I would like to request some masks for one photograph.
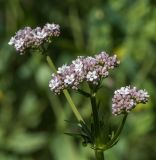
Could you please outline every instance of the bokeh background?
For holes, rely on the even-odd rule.
[[[139,105],[129,116],[119,142],[114,148],[106,152],[106,160],[156,160],[156,154],[156,76],[156,1],[152,0],[89,0],[82,1],[76,0],[0,0],[0,160],[88,160],[92,160],[94,156],[92,149],[89,147],[83,147],[80,140],[66,135],[63,133],[68,130],[69,124],[63,120],[76,121],[71,110],[63,95],[57,96],[50,92],[48,85],[52,72],[46,62],[45,58],[39,53],[28,53],[22,56],[16,53],[14,49],[8,45],[9,38],[18,30],[26,26],[34,27],[43,25],[48,22],[54,22],[60,24],[61,28],[61,37],[55,38],[48,51],[57,66],[68,63],[78,55],[93,55],[103,50],[111,54],[116,53],[121,61],[120,67],[111,73],[111,78],[105,79],[104,84],[105,88],[101,91],[99,95],[103,101],[103,106],[108,105],[111,107],[111,98],[115,89],[128,85],[134,85],[140,88],[144,88],[150,93],[150,102],[145,105]],[[73,99],[86,121],[89,117],[91,112],[88,100],[75,93],[71,92]]]

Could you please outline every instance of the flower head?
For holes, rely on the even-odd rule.
[[[94,71],[89,71],[86,76],[87,81],[90,81],[91,82],[97,79],[98,77],[97,73],[94,69]]]
[[[58,87],[59,85],[59,81],[56,77],[55,79],[52,79],[49,84],[49,86],[52,90]]]
[[[72,75],[66,75],[65,80],[64,78],[64,82],[66,85],[70,85],[74,82],[75,78],[74,80],[74,74],[70,74]]]
[[[73,63],[75,72],[81,72],[83,68],[83,64],[81,59],[77,58],[79,59],[77,59],[74,61],[71,62]]]
[[[38,48],[39,46],[45,42],[49,42],[49,38],[51,38],[53,36],[59,36],[60,32],[60,28],[59,25],[52,23],[54,24],[51,24],[47,23],[43,28],[39,27],[37,27],[34,29],[33,29],[29,27],[25,27],[25,28],[18,31],[15,35],[16,36],[11,37],[11,38],[8,44],[13,46],[16,50],[18,52],[21,54],[23,54],[24,53],[26,49],[34,48]]]
[[[145,103],[147,102],[149,97],[148,93],[144,90],[137,90],[136,87],[131,88],[130,86],[125,86],[127,87],[122,87],[114,92],[114,97],[112,99],[112,112],[114,115],[118,115],[123,113],[127,113],[131,111],[137,104],[141,103]]]
[[[63,66],[58,68],[57,73],[51,78],[54,79],[59,79],[61,83],[56,87],[53,87],[53,82],[51,79],[49,86],[51,89],[55,94],[59,94],[63,89],[71,88],[74,89],[78,89],[80,83],[86,81],[91,84],[93,85],[97,85],[99,84],[101,79],[107,77],[110,69],[113,69],[118,66],[119,62],[116,57],[117,56],[110,56],[104,52],[101,52],[100,54],[93,57],[87,56],[89,57],[84,57],[80,56],[76,58],[78,59],[71,61],[73,62],[69,65],[63,65]],[[102,57],[104,58],[99,58]]]
[[[59,74],[63,74],[68,68],[69,70],[69,66],[67,66],[66,64],[61,67],[59,67],[57,73]]]

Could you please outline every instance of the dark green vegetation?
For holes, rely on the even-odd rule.
[[[106,160],[156,160],[156,105],[156,32],[156,2],[153,0],[109,0],[105,1],[99,0],[87,0],[83,1],[77,0],[41,0],[0,0],[0,160],[86,160],[94,156],[89,147],[83,148],[78,140],[63,134],[70,126],[63,120],[69,120],[76,121],[63,95],[58,97],[49,91],[48,82],[51,76],[51,71],[44,58],[41,54],[35,53],[28,53],[22,56],[18,55],[13,48],[8,45],[9,38],[18,30],[26,26],[36,27],[37,26],[42,26],[47,22],[54,22],[60,24],[61,28],[61,36],[54,39],[48,51],[57,66],[67,63],[79,55],[92,55],[104,50],[108,52],[117,54],[121,62],[120,66],[111,75],[111,77],[104,80],[104,86],[106,87],[99,92],[99,96],[102,100],[101,108],[106,110],[111,107],[111,98],[115,89],[131,84],[135,86],[146,89],[151,96],[150,101],[147,105],[139,105],[129,116],[120,141],[113,149],[105,153]],[[86,120],[90,115],[89,102],[77,93],[71,93],[75,103]],[[116,121],[121,118],[117,116]]]

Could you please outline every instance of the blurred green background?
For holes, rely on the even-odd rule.
[[[128,85],[134,85],[140,88],[145,88],[150,94],[150,102],[145,105],[139,105],[129,116],[119,142],[114,148],[105,152],[106,160],[156,160],[156,106],[155,108],[156,99],[156,1],[152,0],[85,0],[86,1],[74,0],[0,0],[0,160],[93,160],[94,155],[92,149],[88,147],[82,147],[80,140],[63,135],[69,126],[64,120],[76,121],[63,95],[57,96],[50,92],[48,85],[52,72],[46,62],[45,58],[39,53],[29,53],[22,56],[18,55],[13,48],[8,45],[9,38],[18,30],[26,26],[30,26],[34,28],[37,26],[42,26],[47,22],[60,24],[61,28],[61,37],[55,38],[48,51],[57,66],[68,63],[78,55],[93,55],[103,50],[113,54],[117,54],[121,61],[120,67],[111,73],[112,76],[104,81],[105,88],[99,93],[103,104],[111,106],[111,98],[115,89]],[[89,118],[91,112],[88,100],[75,93],[71,93],[75,103],[86,120]]]

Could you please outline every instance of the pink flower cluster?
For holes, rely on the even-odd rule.
[[[78,89],[78,85],[83,82],[86,81],[91,84],[96,85],[98,85],[101,79],[107,77],[110,69],[115,69],[113,68],[117,67],[120,62],[117,59],[116,55],[112,56],[110,56],[105,52],[101,52],[100,54],[96,55],[93,57],[88,56],[86,57],[79,56],[77,59],[72,61],[72,64],[68,65],[64,65],[58,69],[56,74],[52,74],[52,78],[49,83],[49,86],[52,91],[54,91],[55,94],[60,94],[61,91],[65,89],[70,88],[77,90]]]
[[[139,90],[135,87],[131,88],[130,86],[125,86],[127,87],[122,87],[114,92],[114,97],[112,99],[112,111],[113,115],[118,115],[123,113],[127,113],[131,111],[134,107],[135,109],[136,104],[142,103],[146,103],[147,102],[149,97],[148,93],[144,90]]]
[[[25,28],[18,31],[15,35],[16,36],[11,37],[11,38],[8,44],[14,46],[15,50],[21,54],[23,54],[24,53],[26,49],[31,48],[38,48],[41,44],[45,42],[49,42],[49,39],[53,36],[59,36],[60,32],[60,26],[57,24],[52,23],[52,24],[47,23],[43,28],[39,27],[37,27],[34,29],[33,29],[30,27],[25,27]]]

